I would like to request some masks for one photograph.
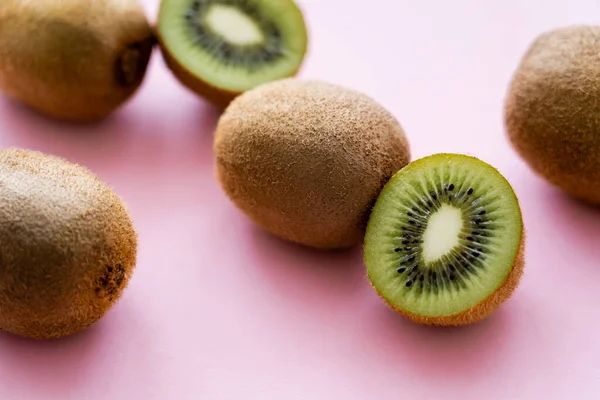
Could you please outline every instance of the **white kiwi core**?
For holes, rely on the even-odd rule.
[[[215,4],[210,7],[205,16],[209,26],[219,35],[223,37],[227,42],[237,45],[248,45],[259,44],[264,41],[264,36],[259,27],[252,18],[237,8],[233,6],[221,4]]]
[[[430,217],[423,235],[423,251],[422,256],[426,264],[437,260],[460,244],[460,239],[459,235],[463,227],[462,211],[457,208],[447,204],[444,204]]]

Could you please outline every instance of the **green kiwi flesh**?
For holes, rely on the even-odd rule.
[[[302,12],[292,0],[163,0],[160,5],[157,27],[157,36],[168,66],[184,85],[218,105],[225,106],[236,96],[263,83],[292,76],[298,71],[303,61],[307,47],[307,32]]]
[[[523,265],[523,224],[518,200],[509,183],[495,168],[477,158],[458,154],[435,154],[413,162],[396,173],[384,187],[375,204],[368,222],[364,246],[368,276],[377,292],[394,308],[418,322],[442,325],[460,325],[477,321],[487,316],[514,291],[521,276]]]

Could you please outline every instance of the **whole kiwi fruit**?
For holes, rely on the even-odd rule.
[[[136,262],[137,236],[124,204],[114,192],[87,169],[57,157],[30,150],[10,148],[0,150],[0,330],[35,339],[57,338],[78,332],[98,321],[121,296],[131,277]]]
[[[155,41],[152,31],[141,4],[135,0],[3,0],[0,3],[0,90],[9,97],[17,100],[42,113],[55,118],[73,121],[93,121],[105,118],[117,109],[135,93],[142,82],[145,75]]]
[[[308,45],[308,33],[303,13],[294,0],[251,0],[233,1],[211,0],[161,0],[156,27],[156,34],[164,60],[176,79],[186,87],[221,109],[227,106],[231,100],[241,93],[264,83],[296,75],[302,66]]]
[[[505,105],[505,123],[508,139],[516,151],[534,172],[573,197],[592,204],[600,205],[600,108],[600,69],[600,26],[578,26],[557,28],[540,34],[532,43],[519,64],[510,83]]]
[[[324,249],[345,248],[362,243],[370,210],[381,189],[391,176],[410,162],[409,144],[401,125],[391,113],[367,95],[331,83],[295,78],[289,78],[264,84],[244,93],[232,101],[218,121],[214,141],[217,177],[222,187],[233,203],[258,225],[280,238],[306,246]]]

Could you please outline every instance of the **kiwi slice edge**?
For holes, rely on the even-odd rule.
[[[185,86],[220,106],[225,106],[236,96],[261,84],[295,75],[301,67],[308,47],[308,32],[302,11],[293,0],[163,0],[159,8],[156,35],[165,61],[174,74]],[[249,44],[232,43],[225,35],[245,30],[237,25],[244,25],[247,29],[249,24],[258,30],[265,40]],[[248,36],[248,29],[238,34]],[[229,18],[242,23],[235,25]],[[215,20],[222,26],[215,28]]]

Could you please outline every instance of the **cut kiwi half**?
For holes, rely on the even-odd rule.
[[[225,107],[236,96],[261,84],[295,75],[301,67],[307,48],[307,31],[303,14],[293,0],[162,0],[159,11],[156,33],[166,64],[183,85],[220,107]]]
[[[364,249],[368,276],[375,290],[393,308],[416,322],[431,325],[457,326],[477,322],[492,314],[515,290],[523,273],[524,261],[524,230],[519,202],[509,182],[492,166],[476,158],[467,155],[442,153],[425,157],[415,161],[396,173],[383,188],[370,215],[365,238]]]

